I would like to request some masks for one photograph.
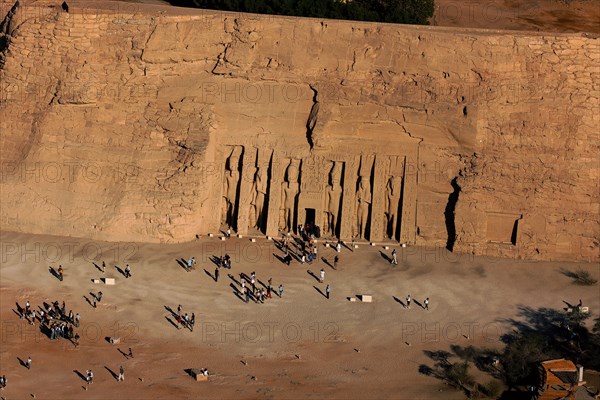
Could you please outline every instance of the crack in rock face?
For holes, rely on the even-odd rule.
[[[319,109],[318,92],[311,84],[310,88],[313,92],[313,104],[310,111],[306,126],[307,130],[307,140],[309,144],[311,150],[313,150],[315,140],[314,139],[314,129],[317,123]]]

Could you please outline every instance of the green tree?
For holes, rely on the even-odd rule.
[[[173,5],[231,11],[281,15],[354,20],[380,22],[427,25],[434,12],[434,0],[296,0],[169,0]]]

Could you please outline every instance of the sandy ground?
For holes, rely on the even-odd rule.
[[[0,292],[1,341],[0,374],[6,374],[10,385],[0,394],[6,398],[67,399],[128,399],[205,397],[227,399],[299,398],[358,399],[461,399],[464,395],[418,372],[420,364],[434,365],[423,351],[449,350],[450,345],[498,347],[500,335],[510,332],[513,326],[507,320],[519,317],[520,307],[563,307],[562,299],[574,303],[580,299],[596,313],[600,308],[598,287],[577,287],[559,269],[583,267],[599,278],[599,265],[530,262],[451,254],[444,249],[398,248],[400,265],[393,267],[380,252],[390,253],[380,247],[362,246],[353,252],[343,247],[340,266],[336,271],[322,261],[309,266],[294,262],[288,267],[273,256],[281,252],[269,241],[232,238],[224,243],[212,237],[185,244],[169,245],[95,242],[83,239],[38,236],[3,232],[1,237]],[[36,307],[44,301],[65,300],[67,307],[82,315],[82,344],[77,348],[65,340],[52,341],[15,315],[16,301],[23,306],[26,300]],[[284,297],[270,299],[265,304],[245,303],[234,294],[232,277],[254,271],[264,284],[272,276],[274,286],[284,284]],[[197,319],[194,331],[176,329],[165,317],[170,316],[165,306],[175,309],[179,303],[185,312],[195,312]],[[232,270],[222,270],[218,283],[211,278],[215,266],[209,258],[224,252],[233,256]],[[117,278],[116,286],[96,285],[90,280],[103,275],[93,264],[104,261],[109,265],[105,276]],[[414,304],[409,311],[393,298],[404,299],[408,293],[418,301],[431,297],[429,312]],[[323,269],[333,292],[329,301],[319,291],[326,287],[306,272]],[[213,373],[208,383],[196,382],[183,370],[205,367]],[[95,311],[82,297],[101,289],[105,297]],[[175,260],[193,256],[199,261],[196,270],[187,273]],[[83,373],[88,369],[95,371],[95,382],[85,391],[85,384],[75,371]],[[349,302],[347,297],[362,293],[373,294],[373,303]],[[133,278],[125,279],[113,266],[127,263],[132,266]],[[49,273],[48,268],[63,265],[66,279],[61,283]],[[125,370],[126,381],[118,384],[109,370],[117,372],[121,364]],[[320,245],[320,256],[332,260],[335,251]],[[30,355],[33,361],[31,371],[18,364]],[[122,344],[110,345],[105,336],[120,336]],[[127,359],[119,350],[126,352],[132,346],[135,358]]]
[[[554,32],[585,32],[600,33],[600,0],[538,0],[534,1],[528,0],[435,0],[436,7],[432,25],[455,27]]]

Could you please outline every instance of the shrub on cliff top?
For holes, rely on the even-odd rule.
[[[394,23],[427,25],[434,12],[434,0],[168,0],[171,4],[180,6],[241,12],[278,15],[339,19]]]

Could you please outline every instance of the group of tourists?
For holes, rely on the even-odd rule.
[[[252,297],[255,303],[264,303],[267,298],[272,298],[272,278],[269,278],[268,283],[265,288],[258,288],[257,283],[256,272],[253,271],[249,276],[244,273],[240,273],[240,284],[242,293],[245,297],[245,301],[247,304]],[[280,285],[281,291],[283,287]]]
[[[74,314],[71,309],[67,314],[64,300],[60,306],[59,305],[58,301],[54,301],[52,305],[44,303],[45,309],[40,311],[40,318],[43,328],[48,330],[50,339],[53,340],[61,338],[72,340],[76,347],[79,343],[79,335],[75,331],[74,327],[79,327],[80,321],[80,317],[79,313]]]
[[[224,255],[219,258],[218,267],[222,267],[227,269],[231,269],[231,257],[227,254]]]
[[[182,307],[180,303],[177,308],[177,328],[180,329],[183,327],[188,329],[193,332],[193,330],[195,323],[195,313],[192,312],[190,317],[187,312],[182,315]]]
[[[406,298],[406,303],[404,304],[404,308],[409,309],[410,309],[411,301],[412,301],[411,296],[409,293]],[[423,309],[428,310],[429,310],[429,303],[430,301],[428,296],[423,302],[424,303],[420,304]]]

